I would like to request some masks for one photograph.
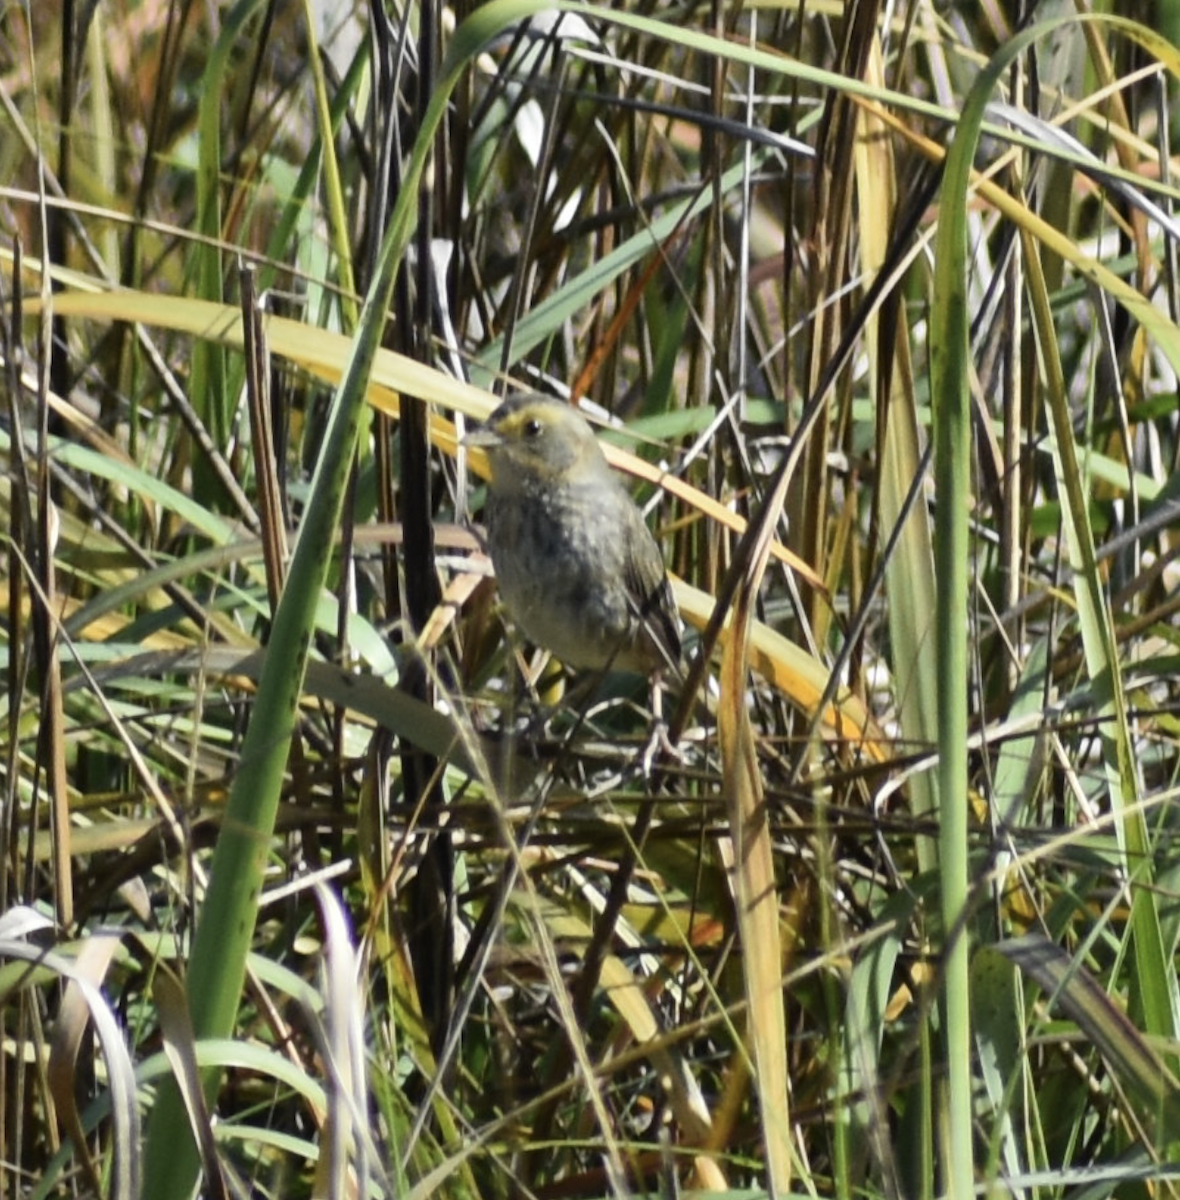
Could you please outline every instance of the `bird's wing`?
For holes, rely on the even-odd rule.
[[[681,656],[681,630],[679,618],[664,562],[658,546],[636,509],[633,516],[638,526],[637,536],[626,539],[629,550],[625,566],[626,582],[629,600],[657,654],[672,671],[679,672]]]

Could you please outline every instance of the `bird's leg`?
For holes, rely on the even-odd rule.
[[[669,727],[663,716],[663,696],[664,688],[661,672],[655,672],[651,682],[651,707],[653,722],[651,731],[639,757],[640,770],[644,778],[651,778],[657,759],[669,760],[683,764],[684,758],[678,747],[669,739]]]

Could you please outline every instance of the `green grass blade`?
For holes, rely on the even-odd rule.
[[[233,1028],[244,984],[246,956],[251,942],[318,605],[363,416],[368,380],[381,341],[394,282],[416,221],[417,184],[426,166],[448,99],[467,63],[496,31],[530,6],[503,2],[483,8],[457,31],[439,83],[423,121],[360,318],[352,352],[329,414],[324,442],[283,594],[277,607],[255,706],[242,748],[240,768],[229,798],[225,822],[214,853],[206,900],[197,925],[187,976],[194,1031],[199,1038],[228,1036]],[[197,1180],[198,1161],[177,1087],[164,1083],[149,1125],[145,1164],[147,1195],[178,1197],[190,1196]],[[206,1095],[214,1096],[221,1074],[213,1071],[205,1079]]]
[[[1035,246],[1025,233],[1027,274],[1034,325],[1048,403],[1054,460],[1086,664],[1094,700],[1094,714],[1100,722],[1107,784],[1124,855],[1123,872],[1131,884],[1131,917],[1137,952],[1134,957],[1139,994],[1149,1032],[1176,1041],[1180,1030],[1180,1005],[1173,971],[1169,969],[1156,906],[1152,849],[1142,808],[1112,616],[1103,587],[1089,516],[1089,499],[1080,469],[1071,413],[1050,310]]]
[[[1133,1095],[1152,1124],[1153,1139],[1161,1152],[1180,1138],[1180,1084],[1164,1060],[1123,1011],[1114,1004],[1099,982],[1065,951],[1041,935],[1033,934],[1000,942],[996,948],[1027,976],[1037,982],[1053,1003],[1059,1005],[1103,1055],[1120,1081]]]
[[[1076,18],[1065,18],[1035,26],[1007,42],[982,71],[968,95],[946,162],[936,256],[935,296],[931,324],[932,391],[935,419],[935,470],[938,494],[935,535],[939,585],[938,614],[940,712],[939,765],[940,840],[943,919],[949,943],[944,962],[944,984],[949,1104],[945,1191],[951,1196],[964,1198],[972,1193],[973,1177],[968,946],[963,926],[968,898],[967,715],[967,664],[970,464],[971,458],[967,284],[967,204],[974,157],[981,136],[985,106],[1007,68],[1031,46]],[[1150,49],[1161,48],[1159,38],[1143,27],[1115,18],[1109,23]],[[1148,951],[1146,956],[1158,970],[1159,959]],[[1153,943],[1145,921],[1145,943]]]
[[[206,69],[198,115],[198,164],[196,176],[196,225],[202,240],[196,249],[196,293],[202,298],[218,304],[224,300],[224,263],[221,249],[222,227],[221,207],[222,167],[221,124],[227,67],[243,29],[259,5],[258,0],[240,0],[227,15]],[[190,390],[195,406],[219,451],[225,451],[230,437],[229,386],[224,348],[210,341],[201,341],[194,347]],[[203,503],[218,493],[217,480],[199,457],[195,471],[194,492]]]

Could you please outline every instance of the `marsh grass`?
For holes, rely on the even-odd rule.
[[[4,743],[0,832],[0,1191],[5,1196],[187,1194],[284,1196],[814,1195],[852,1197],[1169,1195],[1176,1188],[1180,998],[1177,982],[1175,479],[1180,361],[1170,132],[1180,55],[1158,31],[1079,13],[1021,31],[934,5],[628,9],[504,0],[462,13],[240,3],[227,9],[150,3],[6,9],[0,17],[0,259],[3,263]],[[652,515],[690,632],[684,678],[665,683],[659,739],[645,681],[566,679],[505,629],[476,530],[483,490],[461,432],[513,387],[579,398]]]

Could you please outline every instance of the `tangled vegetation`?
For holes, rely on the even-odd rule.
[[[3,750],[0,760],[0,1196],[597,1196],[1076,1197],[1172,1195],[1180,1177],[1180,858],[1176,854],[1180,307],[1172,150],[1180,34],[1076,7],[1011,25],[998,7],[810,3],[713,6],[494,0],[486,5],[65,3],[0,9],[0,266]],[[651,518],[688,632],[679,679],[569,673],[520,642],[500,611],[479,532],[485,462],[461,438],[504,394],[525,388],[580,401]]]

